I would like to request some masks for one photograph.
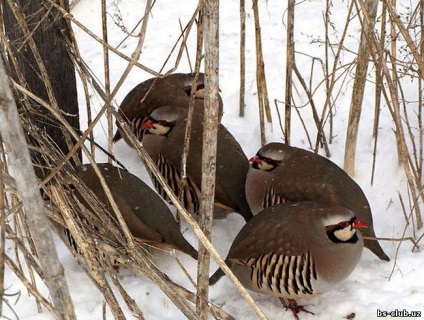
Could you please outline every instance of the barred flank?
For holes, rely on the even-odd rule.
[[[164,157],[160,153],[156,159],[155,158],[155,163],[161,173],[164,177],[168,185],[174,193],[178,196],[179,192],[179,187],[182,181],[180,171],[176,168],[168,163]],[[183,189],[182,202],[185,208],[190,212],[194,214],[198,214],[200,205],[200,200],[196,191],[198,188],[193,181],[189,178],[187,178]],[[157,179],[152,175],[152,179],[155,187],[158,192],[166,201],[171,202],[165,191],[162,187]]]
[[[299,295],[312,295],[314,291],[312,284],[313,280],[317,280],[317,275],[315,265],[309,252],[305,254],[297,256],[290,256],[278,255],[274,252],[273,252],[254,258],[252,257],[246,260],[246,264],[251,267],[251,278],[253,283],[260,289],[266,289],[279,294],[283,293],[294,296]]]
[[[285,199],[276,194],[274,187],[271,186],[267,191],[265,194],[263,201],[262,206],[263,209],[276,205],[286,202]]]

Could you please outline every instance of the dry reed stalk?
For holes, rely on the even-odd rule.
[[[30,255],[23,255],[23,264],[27,266],[27,271],[29,275],[29,279],[36,291],[38,286],[34,272],[34,271],[39,274],[43,274],[42,269],[37,270],[37,264],[33,263],[35,261],[31,256],[37,257],[38,255],[34,241],[35,241],[32,236],[23,208],[20,202],[20,208],[14,216],[14,226],[19,239],[28,239],[27,243],[28,243],[29,250]],[[39,313],[42,310],[41,305],[37,300],[37,306]],[[19,201],[16,197],[14,200],[15,202]],[[21,248],[20,252],[24,252]]]
[[[405,207],[403,203],[402,196],[399,194],[398,193],[399,200],[401,204],[404,216],[405,216],[405,220],[406,220],[404,229],[402,234],[402,238],[404,238],[410,222],[409,221],[411,220],[413,215],[411,210],[409,216],[406,212],[406,211]],[[389,276],[389,280],[390,280],[396,268],[397,264],[397,259],[399,252],[401,246],[403,242],[401,240],[398,245],[395,252],[395,256],[393,266],[391,272]]]
[[[180,62],[183,53],[185,48],[186,48],[186,42],[194,23],[196,22],[196,17],[198,16],[200,8],[202,4],[200,1],[199,3],[191,18],[182,32],[176,41],[167,58],[163,64],[159,72],[161,74],[171,56],[177,46],[178,43],[182,38],[182,42],[178,51],[178,52],[174,66],[169,69],[165,74],[166,75],[170,74],[171,73],[176,70]],[[200,23],[198,23],[198,28],[200,27]],[[195,70],[194,73],[196,73]],[[157,75],[160,76],[160,74]]]
[[[107,47],[103,46],[103,59],[104,77],[105,94],[107,98],[107,101],[110,101],[110,72],[109,51]],[[106,113],[107,125],[107,129],[108,145],[107,149],[109,153],[113,153],[113,118],[111,113],[108,107]],[[102,24],[102,34],[104,43],[108,43],[108,32],[107,19],[106,4],[106,0],[101,0]],[[95,158],[95,155],[92,151],[93,158]],[[111,163],[111,159],[109,159],[109,163]]]
[[[395,96],[397,101],[399,101],[398,87],[397,66],[396,58],[397,56],[397,36],[395,27],[394,23],[392,19],[390,19],[390,51],[392,68],[391,77],[393,81],[394,84],[393,89],[393,96]],[[396,0],[388,0],[390,1],[385,1],[385,5],[387,10],[388,8],[388,3],[393,1],[395,6],[396,4]],[[403,155],[398,153],[398,157],[399,165],[401,165]],[[400,143],[399,139],[400,139],[399,135],[396,135],[398,146]],[[398,152],[402,152],[400,148],[397,148]]]
[[[0,158],[0,261],[5,261],[5,252],[6,230],[6,213],[5,196],[3,178],[3,166]],[[4,263],[0,263],[0,315],[2,315],[4,295],[5,293],[4,280],[5,268]],[[2,144],[1,141],[0,139],[0,144]]]
[[[291,120],[292,96],[293,68],[295,63],[294,59],[295,59],[294,31],[295,2],[295,0],[288,0],[287,18],[286,47],[286,70],[285,93],[285,121],[284,140],[287,145],[290,145],[291,127]]]
[[[325,38],[324,53],[325,61],[324,65],[325,79],[325,89],[328,96],[329,92],[330,86],[329,77],[329,66],[330,64],[329,49],[333,49],[330,45],[329,33],[330,21],[330,9],[331,5],[330,0],[326,0],[326,7],[324,17],[324,26]],[[329,115],[329,130],[330,144],[333,134],[333,114],[330,108]],[[316,149],[318,146],[318,144],[320,132],[319,131],[316,144]],[[333,55],[335,53],[332,51]],[[329,155],[326,156],[329,157]]]
[[[54,306],[44,297],[40,294],[38,290],[34,287],[32,283],[28,281],[21,269],[17,266],[13,260],[9,255],[5,255],[5,259],[4,262],[13,272],[25,286],[28,290],[29,293],[35,297],[37,302],[42,304],[55,319],[66,319],[70,317],[62,317],[59,310]]]
[[[296,63],[294,63],[292,68],[296,75],[304,90],[308,97],[308,101],[311,106],[311,108],[313,116],[317,129],[317,142],[320,141],[324,148],[327,157],[330,157],[330,151],[327,142],[324,130],[321,126],[322,121],[320,121],[313,97],[312,93],[308,88],[305,81],[304,80],[297,67]],[[318,151],[318,142],[315,147],[315,153],[319,152]],[[308,134],[308,140],[310,141],[309,136]],[[311,150],[312,148],[312,144],[310,143],[311,145]]]
[[[352,94],[345,146],[344,169],[350,176],[354,176],[355,172],[355,165],[356,147],[359,124],[362,108],[362,104],[366,80],[367,74],[369,55],[369,38],[373,32],[378,5],[378,0],[364,0],[365,3],[363,9],[367,11],[362,13],[368,17],[362,20],[362,30],[359,48]]]
[[[282,121],[281,115],[279,110],[278,103],[282,103],[282,102],[276,99],[274,99],[274,103],[278,118],[279,124],[280,129],[283,135],[283,137],[285,136],[284,127]],[[310,143],[309,135],[308,137],[307,136],[308,140]]]
[[[212,227],[214,207],[216,166],[217,142],[219,119],[219,27],[219,1],[215,0],[205,0],[203,3],[204,15],[203,13],[204,36],[205,58],[205,98],[204,107],[202,160],[201,196],[200,209],[200,226],[203,233],[210,242],[212,235]],[[198,319],[207,319],[209,282],[210,256],[208,251],[200,241],[198,252],[197,288],[196,309]]]
[[[72,26],[71,20],[65,18],[65,16],[61,16],[68,25],[68,31],[69,41],[67,36],[63,35],[63,31],[59,30],[63,36],[62,39],[66,41],[68,50],[72,51],[72,55],[69,51],[69,55],[73,60],[76,72],[78,72],[79,77],[81,81],[83,87],[86,111],[87,119],[87,123],[89,127],[92,121],[91,101],[89,92],[88,87],[88,80],[85,72],[81,72],[81,70],[75,60],[75,57],[79,57],[83,62],[80,52],[77,40],[74,32]],[[94,135],[92,131],[89,135],[90,149],[92,154],[95,155],[95,150]],[[64,15],[65,10],[60,12]],[[81,163],[76,162],[77,165]],[[73,4],[75,4],[76,0]]]
[[[239,105],[239,116],[244,118],[245,106],[245,78],[246,74],[245,69],[246,69],[245,64],[245,59],[246,53],[245,55],[246,37],[246,17],[245,4],[245,0],[240,0],[240,82]]]
[[[120,294],[123,298],[127,306],[131,311],[133,317],[140,320],[144,320],[145,319],[141,310],[137,305],[135,302],[125,290],[120,283],[118,279],[115,274],[111,272],[111,268],[108,268],[109,275],[112,280],[114,284],[118,289]]]
[[[268,122],[272,122],[272,120],[268,97],[266,81],[263,56],[262,49],[261,30],[259,18],[258,0],[253,0],[254,21],[255,25],[255,32],[256,54],[256,76],[258,95],[259,116],[260,124],[260,131],[261,145],[266,145],[265,125],[264,121],[266,116]]]
[[[7,240],[11,239],[17,251],[23,255],[28,255],[26,262],[29,263],[26,265],[33,269],[37,274],[41,276],[43,275],[43,271],[38,262],[35,255],[32,251],[28,249],[27,244],[24,237],[11,227],[10,225],[6,224],[5,231],[7,235]],[[16,259],[19,268],[22,272],[24,269],[19,260]],[[35,289],[36,287],[32,277],[30,282],[33,286]]]
[[[373,157],[370,182],[373,186],[374,178],[375,168],[377,156],[378,129],[380,117],[381,97],[381,93],[383,89],[382,74],[381,70],[377,70],[376,73],[375,101],[373,131],[372,135],[374,139],[373,152]],[[380,36],[380,50],[383,51],[384,49],[384,40],[386,32],[386,27],[387,9],[386,4],[384,1],[383,3],[381,21],[382,21],[381,25]]]
[[[193,73],[193,70],[190,57],[189,51],[186,43],[187,39],[185,35],[184,34],[184,30],[183,30],[181,21],[179,18],[179,23],[181,34],[183,41],[183,47],[184,47],[187,58],[188,63],[189,65],[190,73]]]
[[[70,6],[69,11],[72,11],[75,6],[76,8],[77,4],[81,1],[79,0],[74,0],[69,6],[69,8]]]
[[[202,20],[203,20],[203,2],[199,1],[198,5],[195,12],[198,13],[198,23],[197,34],[196,55],[194,75],[193,81],[191,86],[189,106],[188,107],[188,112],[186,125],[184,139],[184,145],[182,157],[181,162],[181,180],[178,193],[178,197],[181,201],[183,196],[184,188],[187,182],[187,171],[186,169],[190,143],[191,133],[191,127],[193,116],[194,111],[195,93],[197,89],[197,83],[199,75],[201,62],[202,58],[203,38],[203,28],[204,28]],[[178,223],[180,223],[181,214],[178,210],[177,219]],[[193,14],[192,20],[194,21],[195,16]]]

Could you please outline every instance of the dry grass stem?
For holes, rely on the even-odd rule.
[[[355,172],[355,167],[356,147],[360,117],[361,115],[363,98],[368,68],[369,53],[369,39],[373,31],[378,5],[378,0],[364,0],[364,14],[369,18],[362,21],[362,29],[361,38],[358,51],[358,56],[356,66],[354,83],[353,87],[347,131],[344,161],[344,169],[350,176],[354,176]]]
[[[256,77],[258,96],[258,101],[260,124],[260,131],[261,145],[266,144],[265,127],[265,115],[268,122],[272,122],[271,112],[270,109],[267,89],[262,48],[261,30],[259,18],[258,0],[253,0],[253,7],[255,28],[256,58]]]
[[[201,181],[201,190],[202,188],[200,207],[200,226],[203,233],[209,241],[211,241],[214,206],[216,166],[217,143],[219,120],[220,115],[218,106],[219,104],[219,2],[212,0],[203,1],[204,14],[203,15],[205,56],[205,98],[204,107],[202,156],[201,163],[202,176]],[[199,251],[197,275],[197,286],[196,311],[199,319],[207,319],[208,309],[209,280],[210,258],[209,251],[199,242]]]
[[[285,93],[285,128],[284,132],[285,136],[284,139],[286,144],[290,145],[291,125],[291,119],[292,97],[292,78],[293,68],[295,64],[294,27],[295,5],[295,0],[289,0],[288,3],[287,15],[286,52],[286,70]]]
[[[246,17],[245,4],[245,0],[240,0],[240,85],[239,108],[239,116],[244,118],[245,106],[245,86],[246,78],[245,80],[246,68],[245,64],[246,48]]]

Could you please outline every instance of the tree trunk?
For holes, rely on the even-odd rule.
[[[19,0],[13,1],[4,1],[3,11],[5,30],[10,46],[8,50],[9,71],[14,80],[19,83],[37,96],[57,109],[61,109],[64,117],[75,129],[79,129],[79,117],[75,71],[74,66],[66,48],[66,40],[70,40],[70,31],[67,23],[60,12],[54,8],[47,6],[40,1],[23,1]],[[21,94],[16,93],[20,113],[24,113],[36,127],[51,137],[63,154],[67,154],[70,149],[68,145],[71,140],[60,124],[51,113]],[[32,161],[45,167],[41,155],[32,152]],[[41,179],[49,173],[37,167],[36,173]],[[57,3],[64,3],[65,9],[68,10],[68,1],[57,0]],[[36,144],[36,141],[32,141],[29,137],[31,143]]]
[[[361,114],[364,91],[366,79],[369,55],[368,34],[373,32],[378,4],[378,0],[365,0],[366,12],[362,21],[362,32],[360,42],[353,90],[349,116],[346,140],[344,164],[344,169],[350,176],[354,176],[355,163],[356,147],[359,123]]]

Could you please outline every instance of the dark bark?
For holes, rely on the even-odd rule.
[[[5,32],[9,40],[10,48],[8,55],[8,67],[11,77],[17,82],[43,100],[49,103],[52,107],[61,109],[64,117],[75,129],[79,129],[78,105],[75,72],[74,65],[66,49],[67,43],[70,39],[70,32],[67,23],[60,12],[48,4],[44,5],[41,1],[24,1],[20,0],[14,1],[15,5],[13,11],[9,5],[11,1],[3,0],[3,13]],[[29,118],[36,128],[46,133],[56,144],[63,154],[69,153],[67,134],[62,129],[61,125],[50,112],[22,94],[14,91],[15,96],[21,115]],[[32,152],[31,156],[34,163],[48,167],[40,154]],[[36,173],[41,178],[49,173],[38,169]],[[36,141],[29,136],[29,142],[36,145]],[[62,1],[68,9],[68,1]]]

